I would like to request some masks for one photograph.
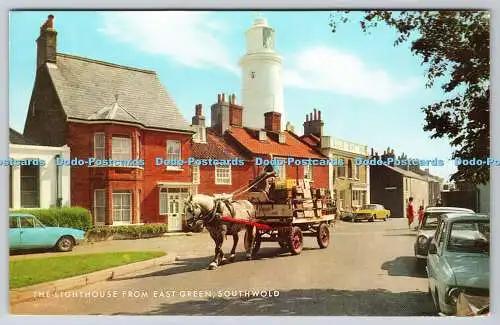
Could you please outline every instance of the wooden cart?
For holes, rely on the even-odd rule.
[[[254,204],[256,211],[254,226],[256,237],[255,244],[251,254],[255,255],[259,251],[262,242],[276,242],[283,248],[287,248],[294,255],[300,254],[303,248],[303,237],[316,237],[319,247],[323,249],[328,247],[330,239],[330,226],[335,220],[335,209],[328,190],[311,188],[307,179],[302,180],[287,180],[283,182],[276,182],[272,188],[267,192],[256,190],[248,192],[248,200]],[[245,248],[248,249],[249,244],[247,240],[249,234],[245,233]]]

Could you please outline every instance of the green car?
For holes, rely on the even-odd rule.
[[[71,251],[75,245],[79,244],[85,237],[85,232],[78,229],[58,227],[49,227],[44,225],[34,216],[30,214],[20,213],[9,213],[9,249],[12,251],[18,250],[47,249],[54,248],[59,251],[64,252]]]
[[[489,276],[490,220],[489,216],[470,213],[454,213],[442,215],[437,227],[436,232],[429,246],[428,254],[427,267],[429,290],[437,312],[446,315],[455,315],[457,308],[457,301],[460,294],[479,297],[489,297]]]

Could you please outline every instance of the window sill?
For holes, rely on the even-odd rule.
[[[219,183],[215,182],[215,185],[223,185],[230,186],[233,184],[231,183]]]
[[[175,167],[169,166],[164,169],[167,171],[176,172],[180,172],[184,171],[184,169],[179,167]]]

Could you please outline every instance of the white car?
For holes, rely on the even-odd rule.
[[[424,267],[427,261],[428,248],[431,241],[435,233],[437,227],[438,221],[438,217],[444,214],[455,213],[474,213],[474,211],[465,208],[451,207],[427,207],[424,211],[424,217],[422,223],[419,227],[414,245],[414,254],[416,258],[416,262],[418,267]]]

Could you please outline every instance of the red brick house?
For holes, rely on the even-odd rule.
[[[191,157],[191,139],[194,132],[179,110],[154,71],[143,70],[61,53],[57,53],[57,32],[50,23],[42,26],[37,43],[38,48],[36,77],[24,130],[25,135],[38,141],[44,145],[58,146],[67,145],[71,148],[71,158],[85,160],[90,158],[103,159],[144,161],[133,166],[71,166],[71,205],[85,207],[92,211],[96,224],[114,225],[159,222],[168,222],[170,231],[182,230],[182,201],[192,189],[191,167],[187,166],[156,166],[156,158],[176,160]]]
[[[197,175],[198,192],[207,194],[218,193],[230,193],[247,184],[263,172],[264,166],[256,164],[258,158],[282,160],[292,157],[298,159],[316,159],[320,160],[328,158],[311,146],[302,141],[296,134],[289,130],[280,131],[281,114],[274,112],[268,112],[262,117],[265,121],[265,128],[261,130],[245,127],[242,120],[243,107],[236,104],[235,95],[229,96],[227,102],[224,94],[219,94],[217,101],[211,108],[211,127],[206,127],[201,105],[196,105],[195,114],[192,120],[192,126],[197,132],[193,139],[193,156],[198,159],[214,158],[219,159],[239,159],[244,165],[231,167],[202,166],[193,173]],[[284,167],[274,166],[281,179],[309,178],[313,180],[313,186],[320,188],[328,188],[328,166],[297,166],[285,165]]]

